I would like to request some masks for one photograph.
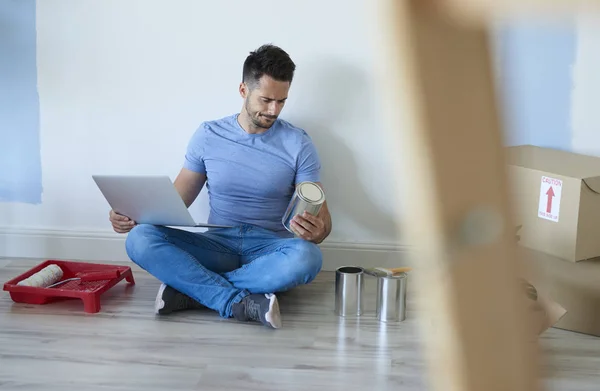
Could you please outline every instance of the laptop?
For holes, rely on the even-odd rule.
[[[92,175],[93,179],[112,209],[116,212],[128,217],[139,224],[146,224],[166,226],[220,228],[230,228],[230,226],[199,223],[194,220],[171,180],[168,176],[138,176],[116,175]]]

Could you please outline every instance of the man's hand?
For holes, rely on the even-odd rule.
[[[292,220],[290,225],[292,229],[300,238],[319,244],[325,239],[328,233],[326,222],[321,215],[315,216],[305,212],[301,215],[296,215]]]
[[[135,222],[127,217],[117,213],[111,210],[109,214],[109,220],[111,221],[114,231],[118,233],[127,233],[135,226]]]

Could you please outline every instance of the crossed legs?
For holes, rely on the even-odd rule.
[[[301,284],[307,284],[313,280],[321,269],[322,257],[320,249],[314,244],[301,239],[289,238],[280,238],[261,229],[242,233],[242,228],[223,229],[207,233],[196,233],[165,227],[141,224],[135,227],[129,232],[126,243],[126,249],[129,256],[133,261],[166,285],[188,296],[203,305],[216,311],[223,317],[228,318],[234,316],[235,306],[249,296],[257,294],[270,294],[288,290]]]

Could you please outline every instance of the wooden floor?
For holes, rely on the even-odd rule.
[[[374,319],[374,281],[369,279],[366,286],[367,314],[359,320],[339,319],[333,312],[333,273],[323,273],[311,285],[299,288],[280,297],[284,327],[277,331],[261,326],[220,319],[215,313],[205,310],[183,312],[165,317],[153,315],[154,298],[160,283],[136,267],[134,273],[137,284],[129,287],[124,281],[103,296],[101,312],[93,315],[85,314],[81,302],[76,300],[40,306],[14,304],[6,291],[0,297],[0,390],[123,390],[306,390],[319,388],[338,390],[426,390],[425,363],[421,353],[414,307],[409,295],[407,321],[386,325]],[[543,373],[548,390],[600,390],[600,339],[553,329],[542,335],[542,346],[547,355]],[[0,282],[5,282],[38,262],[30,260],[0,260]]]

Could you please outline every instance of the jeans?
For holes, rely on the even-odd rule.
[[[224,318],[232,318],[232,305],[241,301],[246,295],[257,293],[275,293],[285,291],[301,284],[306,284],[312,281],[322,268],[322,256],[320,248],[315,244],[299,238],[290,238],[282,237],[276,233],[256,226],[244,225],[232,228],[211,229],[206,232],[198,233],[167,227],[142,224],[136,226],[129,232],[126,242],[126,251],[131,260],[163,283],[189,296],[205,306],[216,311]]]

